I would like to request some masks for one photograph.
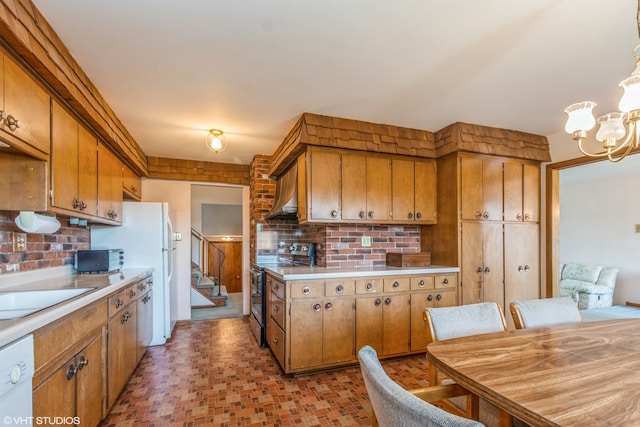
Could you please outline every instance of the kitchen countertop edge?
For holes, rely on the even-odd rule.
[[[121,272],[113,273],[121,276],[108,285],[100,284],[92,291],[21,318],[6,320],[0,320],[0,347],[10,343],[73,312],[116,292],[125,287],[153,273],[153,268],[143,269],[126,269]],[[15,291],[26,291],[34,289],[43,289],[34,282],[34,286],[30,289],[29,284],[22,285]],[[79,275],[70,275],[56,281],[60,283],[70,282]],[[109,276],[103,275],[95,278],[97,282],[100,278],[103,283],[106,276],[109,281]],[[49,289],[69,288],[68,284],[63,286],[50,287]],[[91,283],[87,283],[87,287],[91,287]]]
[[[314,267],[297,266],[293,267],[264,268],[265,270],[282,280],[308,280],[321,279],[344,278],[353,278],[371,276],[384,276],[405,275],[428,274],[457,273],[460,271],[459,267],[441,266],[417,267],[393,267],[389,266],[373,267],[341,268]]]

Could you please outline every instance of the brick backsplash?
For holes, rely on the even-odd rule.
[[[43,234],[27,233],[27,250],[23,252],[13,252],[13,233],[22,231],[15,225],[14,219],[20,212],[8,211],[0,211],[0,274],[67,265],[72,264],[74,255],[77,250],[90,249],[90,233],[87,228],[69,225],[68,219],[58,218],[61,224],[61,228],[53,234]]]

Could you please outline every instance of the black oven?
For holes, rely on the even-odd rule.
[[[250,314],[251,329],[261,348],[266,346],[266,332],[265,328],[266,310],[266,297],[265,292],[266,286],[266,281],[264,269],[258,266],[254,266],[250,268],[251,284],[251,293],[250,297],[251,301],[251,316]]]

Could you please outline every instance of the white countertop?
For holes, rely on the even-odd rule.
[[[292,267],[264,268],[282,280],[291,280],[345,278],[351,278],[371,276],[389,276],[408,275],[457,273],[461,270],[457,267],[440,266],[418,267],[393,267],[389,266],[371,267],[341,268],[337,268],[298,266]]]
[[[108,274],[69,274],[68,269],[53,268],[34,271],[27,274],[18,273],[4,274],[0,277],[0,292],[57,289],[88,288],[96,288],[81,295],[24,317],[10,320],[0,320],[0,347],[13,341],[67,315],[89,304],[115,292],[141,279],[152,272],[152,269],[124,269],[120,272],[116,272]]]

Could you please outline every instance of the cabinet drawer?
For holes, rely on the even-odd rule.
[[[139,296],[142,295],[142,292],[139,292],[136,284],[135,284],[126,288],[125,293],[125,300],[127,304],[128,304],[138,299]]]
[[[267,283],[270,287],[272,292],[279,298],[284,299],[285,291],[285,287],[284,283],[281,282],[268,275],[267,279]]]
[[[284,328],[284,320],[285,308],[284,301],[278,298],[272,292],[269,298],[271,298],[270,302],[271,310],[270,316],[279,324],[281,328]]]
[[[404,292],[410,290],[410,280],[407,276],[402,278],[385,278],[383,288],[385,292]]]
[[[410,277],[410,286],[411,290],[425,290],[434,288],[434,276],[423,276],[419,277]]]
[[[378,279],[360,279],[356,281],[356,294],[367,294],[378,293],[382,292],[382,280]]]
[[[435,288],[438,289],[451,288],[455,288],[457,284],[457,274],[452,274],[450,275],[439,275],[435,276]]]
[[[329,280],[325,281],[325,289],[324,296],[333,296],[354,295],[355,291],[355,280],[348,280],[336,279],[334,280]]]
[[[116,313],[122,309],[126,303],[125,290],[122,290],[116,294],[108,298],[108,316],[111,317]]]
[[[267,343],[270,348],[278,361],[283,368],[285,366],[284,362],[285,344],[285,336],[284,332],[276,323],[273,319],[270,319],[271,324],[267,328]]]
[[[153,281],[151,277],[149,277],[137,282],[136,287],[140,295],[144,294],[147,290],[151,289],[152,285],[153,285]]]
[[[324,286],[324,281],[311,281],[307,282],[291,282],[290,294],[291,298],[314,297],[319,297],[323,296]]]

